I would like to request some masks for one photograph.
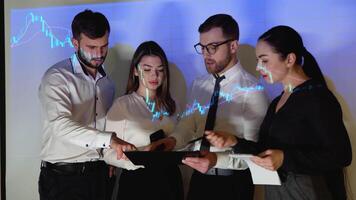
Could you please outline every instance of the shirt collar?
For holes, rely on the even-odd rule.
[[[76,54],[74,54],[71,56],[71,60],[73,71],[73,73],[79,74],[83,74],[87,76],[89,75],[84,66],[81,65],[78,59]],[[96,74],[96,80],[98,79],[106,76],[106,74],[104,70],[104,66],[103,65],[99,67],[98,70],[99,73]]]
[[[222,86],[226,85],[227,84],[232,80],[236,79],[236,77],[238,74],[238,73],[242,67],[239,61],[236,64],[219,76],[225,76],[225,79],[222,80],[220,84]],[[215,84],[215,77],[211,74],[210,76],[213,84]]]

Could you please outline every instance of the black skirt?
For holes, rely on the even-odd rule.
[[[297,199],[320,200],[346,200],[346,193],[344,183],[343,173],[341,169],[321,175],[314,175],[298,174],[291,172],[286,173],[285,179],[281,186],[265,186],[265,200],[292,200]]]
[[[183,188],[181,172],[177,166],[171,166],[167,167],[156,167],[146,168],[134,170],[123,170],[119,181],[119,185],[117,199],[120,200],[140,200],[144,199],[167,200],[183,200],[184,195],[183,192]]]

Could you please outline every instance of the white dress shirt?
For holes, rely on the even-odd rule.
[[[268,100],[262,86],[257,85],[257,79],[243,69],[239,62],[223,74],[226,77],[220,83],[220,87],[219,104],[217,110],[214,131],[220,131],[232,134],[240,138],[244,138],[248,140],[257,141],[259,127],[266,113],[268,105]],[[214,89],[215,79],[213,75],[209,74],[201,78],[196,79],[193,83],[190,96],[187,110],[183,113],[179,122],[172,136],[176,138],[177,142],[176,148],[181,148],[191,140],[203,136],[210,100]],[[232,169],[243,169],[247,168],[247,164],[239,159],[229,157],[228,155],[232,148],[221,149],[211,146],[209,151],[218,152],[227,152],[225,153],[218,153],[218,159],[215,168]],[[193,150],[199,150],[201,141],[194,142]]]
[[[166,135],[170,135],[174,129],[176,122],[176,115],[168,116],[162,116],[161,119],[154,119],[153,114],[148,107],[144,98],[135,92],[133,93],[117,98],[107,114],[107,119],[106,130],[109,131],[116,132],[117,137],[130,143],[141,149],[150,144],[150,135],[161,128],[164,131]],[[131,170],[133,170],[143,166],[135,166],[131,161],[122,159],[118,160],[115,151],[111,149],[104,150],[104,161],[111,165]]]
[[[44,117],[41,159],[52,163],[61,162],[83,162],[97,160],[100,158],[98,148],[109,148],[111,136],[112,133],[104,131],[105,125],[105,117],[108,110],[112,104],[114,96],[114,86],[112,82],[101,67],[98,71],[95,79],[86,72],[82,68],[75,54],[69,59],[64,60],[56,64],[47,70],[43,77],[39,90],[39,96]]]

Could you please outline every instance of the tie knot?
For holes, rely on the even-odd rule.
[[[216,79],[216,83],[220,83],[224,78],[225,80],[225,78],[224,74],[223,76],[220,76],[216,74],[214,74],[214,78]]]

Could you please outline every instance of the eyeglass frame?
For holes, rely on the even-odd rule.
[[[216,53],[219,46],[220,46],[229,42],[236,40],[237,39],[227,39],[227,40],[220,42],[213,42],[206,45],[203,45],[200,43],[195,44],[194,47],[197,53],[199,54],[203,54],[204,49],[206,49],[207,53],[210,55],[212,55]],[[214,48],[214,52],[212,54],[207,47],[209,46],[212,46]],[[196,48],[199,46],[200,46],[199,50]],[[201,49],[201,52],[198,51],[200,51]]]

